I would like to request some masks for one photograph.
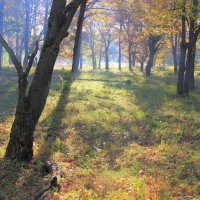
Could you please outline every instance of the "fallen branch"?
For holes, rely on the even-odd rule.
[[[58,187],[57,178],[58,177],[53,177],[53,178],[49,184],[45,186],[37,192],[36,193],[34,196],[34,200],[37,200],[41,197],[43,196],[41,195],[45,195],[43,194],[54,187]]]

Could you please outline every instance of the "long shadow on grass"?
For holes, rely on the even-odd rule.
[[[40,186],[44,186],[44,181],[43,176],[41,172],[41,162],[39,158],[35,160],[34,164],[25,164],[13,161],[10,161],[2,159],[0,162],[0,199],[17,199],[21,200],[28,199],[33,195],[33,191],[37,191]],[[51,116],[51,125],[48,130],[47,138],[51,139],[49,140],[49,147],[53,147],[57,137],[59,139],[62,128],[60,127],[61,121],[65,114],[64,107],[68,100],[68,96],[70,88],[72,81],[72,76],[67,72],[64,76],[65,81],[62,85],[62,89],[60,98],[58,104],[56,108],[53,112]],[[46,149],[46,144],[43,144],[40,150],[40,156],[48,159],[53,151],[53,148]],[[53,90],[58,89],[58,85],[53,84]]]
[[[66,115],[65,106],[68,102],[68,98],[70,91],[71,85],[73,81],[74,77],[71,73],[65,73],[64,76],[64,82],[62,83],[62,87],[61,94],[58,101],[56,108],[53,111],[49,117],[50,118],[45,120],[48,120],[46,121],[41,122],[41,124],[45,124],[48,122],[50,125],[47,130],[47,134],[45,137],[45,144],[41,146],[41,148],[39,151],[39,157],[43,159],[48,160],[51,156],[55,149],[57,139],[61,140],[61,141],[65,139],[62,137],[67,137],[65,136],[67,135],[62,133],[67,129],[66,125],[62,125],[62,120]],[[80,75],[79,74],[75,76],[78,77]]]

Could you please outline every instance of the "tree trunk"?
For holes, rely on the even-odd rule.
[[[146,70],[146,76],[150,76],[151,74],[151,70],[154,65],[155,51],[154,52],[152,48],[150,51],[149,59],[147,63]]]
[[[190,65],[191,69],[190,77],[189,81],[190,79],[189,87],[190,85],[190,89],[195,89],[196,88],[195,84],[195,80],[194,76],[195,72],[195,64],[196,50],[196,43],[195,43],[192,50],[190,51],[192,51],[191,56],[191,61]],[[189,54],[189,49],[188,52]]]
[[[105,65],[106,71],[109,71],[109,60],[108,49],[106,49],[105,54]]]
[[[186,4],[186,0],[183,0],[182,5],[182,35],[180,47],[180,55],[179,68],[178,75],[177,90],[177,94],[179,95],[183,95],[184,93],[184,78],[186,66],[185,62],[186,60],[187,43],[186,42],[186,19],[185,14],[186,10],[185,6]]]
[[[102,55],[100,53],[99,62],[99,70],[101,70],[101,65]]]
[[[3,31],[3,20],[4,16],[3,18],[4,10],[4,1],[2,0],[0,0],[0,33],[4,32]],[[2,59],[3,53],[3,48],[1,44],[0,45],[0,71],[2,67],[2,61],[3,57]]]
[[[191,81],[190,83],[190,79],[192,76],[192,64],[194,67],[194,63],[193,63],[195,60],[195,47],[194,49],[195,44],[191,43],[188,48],[187,58],[186,67],[185,75],[184,84],[184,93],[185,91],[186,95],[189,95],[189,91],[191,87],[190,85]]]
[[[174,66],[174,73],[176,74],[178,70],[178,66],[177,55],[178,39],[178,35],[173,35],[172,33],[171,38],[172,51]]]
[[[92,60],[93,70],[96,70],[97,66],[96,61],[95,46],[94,41],[94,37],[93,28],[91,24],[90,27],[90,41],[89,39],[90,43],[91,53]]]
[[[24,63],[23,61],[24,66],[27,66],[28,62],[29,48],[29,34],[30,18],[30,0],[25,0],[25,8],[26,16],[24,30],[24,52],[25,50],[24,59]]]
[[[193,0],[193,5],[191,13],[192,14],[190,18],[189,36],[188,51],[187,57],[186,68],[184,84],[184,91],[188,96],[190,89],[195,89],[194,77],[195,59],[196,51],[196,47],[197,39],[199,34],[200,28],[197,29],[198,25],[200,27],[198,23],[198,18],[199,10],[198,5],[199,7],[199,1],[197,0]]]
[[[143,72],[144,70],[144,62],[140,62],[140,71]]]
[[[45,10],[44,23],[44,38],[46,36],[48,25],[48,21],[49,7],[49,0],[45,0]]]
[[[80,70],[84,69],[83,68],[83,56],[81,52],[80,54]]]
[[[53,0],[52,7],[48,23],[48,29],[46,37],[41,53],[34,77],[30,86],[28,93],[26,91],[27,84],[27,80],[20,77],[19,80],[19,98],[16,111],[15,119],[11,130],[10,139],[6,152],[6,157],[12,159],[16,159],[22,161],[29,161],[32,159],[33,151],[33,134],[35,127],[44,108],[47,98],[49,92],[50,86],[53,70],[59,51],[59,47],[61,42],[67,35],[66,33],[68,30],[74,15],[76,11],[82,0],[74,0],[69,4],[71,5],[66,7],[66,0]],[[65,11],[67,14],[67,19],[66,16]]]
[[[122,24],[120,21],[120,30],[119,43],[119,60],[118,58],[119,71],[123,70],[122,69],[121,63],[122,59],[122,47],[120,46],[122,46],[121,42],[122,44],[121,39],[122,28]]]
[[[86,9],[87,0],[84,0],[82,4],[81,5],[80,11],[77,24],[76,36],[75,38],[74,49],[73,56],[72,71],[73,73],[77,73],[78,71],[79,64],[80,60],[80,56],[82,40],[82,33],[84,18],[85,13]]]
[[[155,60],[155,56],[159,46],[158,43],[162,38],[162,36],[160,35],[150,35],[149,38],[149,57],[146,68],[146,76],[150,76],[151,74],[151,70],[154,65]]]
[[[132,71],[132,45],[130,41],[128,43],[128,53],[129,67],[129,71]]]

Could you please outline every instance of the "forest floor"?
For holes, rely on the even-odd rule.
[[[0,200],[26,200],[31,199],[32,195],[51,180],[52,176],[57,175],[59,179],[60,189],[55,189],[49,192],[53,199],[72,200],[80,199],[85,200],[126,200],[130,199],[137,200],[166,200],[170,199],[187,200],[200,198],[200,90],[196,89],[187,97],[180,98],[176,96],[176,78],[170,70],[157,71],[148,79],[136,68],[133,73],[125,72],[96,72],[84,71],[74,79],[69,72],[61,70],[55,70],[50,93],[47,103],[34,135],[34,159],[32,163],[27,164],[4,160],[5,149],[9,138],[9,132],[13,119],[17,96],[17,81],[12,70],[5,69],[0,75]],[[46,159],[55,165],[54,174],[45,175],[42,169],[43,163]]]

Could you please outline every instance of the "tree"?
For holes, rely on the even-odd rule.
[[[29,37],[30,27],[30,0],[25,0],[25,4],[24,2],[26,16],[25,20],[24,33],[24,48],[25,52],[24,59],[24,66],[27,66],[28,62],[29,46],[29,39],[30,35]]]
[[[4,12],[4,0],[0,0],[0,33],[4,32],[3,31],[3,18],[4,14],[3,16]],[[1,44],[0,47],[0,71],[2,67],[2,56],[3,48]]]
[[[200,26],[198,21],[199,7],[199,1],[197,0],[193,0],[192,3],[192,5],[190,17],[189,37],[188,48],[187,56],[186,69],[184,83],[184,91],[188,96],[190,88],[191,89],[193,89],[195,88],[194,77],[195,59],[196,51],[196,45],[198,36],[200,32]]]
[[[82,33],[84,18],[85,13],[86,9],[87,0],[84,0],[81,5],[78,19],[77,26],[76,34],[75,38],[74,51],[73,55],[72,70],[73,73],[77,73],[78,71],[78,67],[80,62],[81,48]]]
[[[48,29],[46,37],[42,48],[41,53],[37,67],[32,81],[28,90],[28,84],[27,77],[29,73],[37,47],[33,54],[29,57],[29,61],[26,69],[24,72],[21,65],[18,61],[15,55],[12,50],[5,41],[1,35],[0,41],[11,57],[17,71],[19,80],[18,82],[19,94],[15,117],[12,127],[10,135],[10,139],[8,145],[5,156],[10,159],[16,159],[22,161],[31,161],[33,154],[33,134],[35,127],[44,108],[49,91],[54,65],[59,52],[60,43],[62,42],[64,38],[68,36],[68,30],[71,23],[74,15],[77,9],[84,0],[73,0],[66,5],[66,0],[53,0],[52,5],[50,16],[48,22]]]
[[[146,76],[150,76],[151,74],[151,70],[154,64],[154,61],[157,50],[158,52],[159,45],[160,43],[158,42],[162,39],[162,35],[149,35],[149,57],[146,68]]]
[[[194,81],[194,67],[195,63],[196,45],[197,39],[200,32],[200,26],[198,20],[199,14],[199,10],[198,5],[199,7],[199,1],[197,0],[193,0],[192,3],[191,7],[189,7],[186,0],[182,0],[182,15],[181,19],[182,23],[182,28],[180,50],[180,57],[179,68],[177,86],[177,94],[180,95],[184,95],[184,94],[188,95],[190,90],[195,88]],[[186,9],[187,7],[190,11],[189,20],[186,14]],[[187,41],[187,25],[189,26],[189,34],[188,43]],[[186,22],[190,22],[188,23],[186,24]]]

